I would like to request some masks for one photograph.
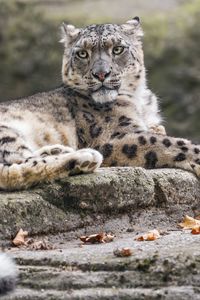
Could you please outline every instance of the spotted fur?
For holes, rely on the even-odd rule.
[[[143,34],[139,19],[137,17],[121,25],[114,24],[92,25],[82,28],[76,28],[72,25],[63,24],[61,41],[64,45],[64,51],[62,69],[63,87],[52,91],[35,95],[21,100],[0,104],[0,188],[5,190],[24,189],[43,181],[49,181],[71,175],[92,172],[98,168],[103,161],[103,166],[138,166],[148,168],[175,167],[191,171],[200,177],[200,146],[194,145],[188,140],[166,136],[164,128],[161,124],[161,119],[157,98],[147,87],[141,38]]]

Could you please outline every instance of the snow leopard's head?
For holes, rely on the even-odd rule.
[[[140,18],[136,17],[121,25],[112,24],[92,25],[82,29],[76,28],[72,25],[63,24],[62,29],[62,37],[61,42],[63,42],[65,49],[63,58],[62,75],[64,84],[78,91],[83,94],[91,97],[96,102],[104,103],[112,101],[116,99],[118,93],[125,92],[130,93],[135,90],[144,78],[144,73],[143,54],[141,42],[141,38],[143,34],[140,24]]]

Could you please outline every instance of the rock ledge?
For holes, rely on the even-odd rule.
[[[0,192],[0,239],[11,239],[20,228],[28,231],[30,235],[77,231],[78,233],[93,230],[110,230],[108,231],[127,230],[132,226],[142,224],[148,226],[152,224],[160,224],[172,226],[180,220],[185,213],[192,215],[195,211],[197,214],[200,201],[200,181],[191,173],[176,169],[169,169],[147,170],[140,168],[133,168],[126,167],[122,168],[102,168],[94,174],[75,176],[56,183],[41,186],[27,191],[7,193]]]

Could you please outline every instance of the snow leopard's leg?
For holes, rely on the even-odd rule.
[[[24,160],[32,155],[32,151],[28,144],[23,138],[20,134],[20,133],[13,129],[5,125],[1,124],[0,125],[0,164],[9,165],[13,164],[14,163],[20,164],[20,163],[24,162]]]
[[[0,188],[4,190],[16,190],[25,189],[38,183],[42,182],[46,182],[72,175],[84,173],[90,173],[94,171],[101,165],[102,161],[102,155],[98,152],[92,149],[83,149],[70,153],[43,157],[32,157],[23,162],[25,163],[8,165],[0,164]]]
[[[92,172],[100,166],[102,161],[102,155],[98,152],[92,149],[84,149],[76,151],[68,147],[63,147],[59,145],[43,147],[42,149],[35,152],[31,151],[28,144],[23,139],[20,134],[14,131],[10,128],[6,128],[2,124],[0,134],[0,189],[7,190],[18,190],[27,188],[40,182],[49,181],[65,177],[71,175],[83,173],[88,173]]]
[[[6,293],[13,290],[15,287],[17,279],[17,271],[15,266],[13,262],[6,254],[2,253],[0,253],[0,296],[1,296]]]
[[[115,165],[120,166],[140,166],[149,169],[166,167],[173,168],[179,168],[193,172],[200,178],[200,145],[195,145],[186,139],[170,137],[146,132],[138,134],[124,134],[124,137],[119,139],[116,138],[96,148],[103,154],[104,159],[103,166],[110,166]]]

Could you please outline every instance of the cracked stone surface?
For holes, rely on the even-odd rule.
[[[19,283],[16,291],[2,298],[3,300],[56,299],[151,299],[174,299],[178,300],[195,299],[200,299],[200,235],[193,235],[188,231],[181,231],[177,224],[185,214],[192,216],[200,214],[200,182],[193,174],[180,170],[171,169],[147,170],[140,168],[103,168],[94,174],[70,177],[62,181],[37,187],[28,191],[9,193],[0,192],[0,240],[2,245],[6,247],[9,254],[15,258],[20,270]],[[9,242],[21,227],[29,232],[29,236],[47,237],[56,249],[45,251],[31,251],[26,249],[8,248]],[[113,242],[107,244],[89,245],[80,246],[79,236],[83,234],[93,234],[101,231],[113,232],[116,236]],[[139,242],[134,239],[137,234],[153,228],[159,229],[162,234],[160,239],[150,242]],[[125,258],[118,258],[113,255],[113,249],[129,246],[133,251],[133,256]]]

